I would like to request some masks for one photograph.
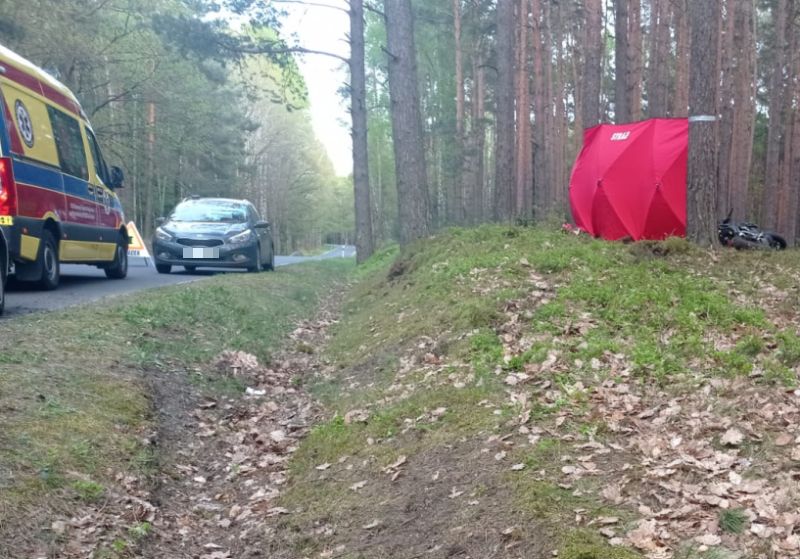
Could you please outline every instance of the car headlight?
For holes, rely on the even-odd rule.
[[[173,238],[173,236],[161,228],[160,227],[155,230],[155,237],[159,240],[167,242],[171,241]]]
[[[233,236],[228,239],[228,243],[233,244],[241,244],[249,242],[253,239],[253,231],[249,229]]]

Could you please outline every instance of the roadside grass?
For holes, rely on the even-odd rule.
[[[437,448],[449,449],[438,465],[444,472],[483,466],[458,463],[466,446],[485,445],[491,462],[497,438],[513,432],[520,409],[503,380],[507,374],[546,370],[554,401],[530,406],[531,423],[535,426],[569,409],[572,418],[559,428],[576,442],[602,441],[610,435],[602,418],[585,417],[586,386],[597,386],[624,368],[638,382],[672,393],[691,391],[707,378],[755,378],[754,383],[796,387],[800,342],[796,327],[800,252],[775,253],[704,252],[677,238],[657,243],[609,243],[540,228],[485,226],[470,230],[453,229],[399,251],[390,247],[355,272],[359,279],[346,300],[344,316],[335,330],[327,355],[338,368],[337,373],[310,387],[335,417],[312,432],[293,458],[290,488],[281,499],[281,506],[303,512],[284,521],[289,530],[301,533],[329,523],[339,535],[325,545],[349,544],[377,512],[375,503],[397,501],[399,489],[385,483],[361,497],[346,487],[353,482],[385,478],[384,467],[404,455],[410,463]],[[569,528],[577,508],[590,520],[599,516],[619,518],[620,526],[629,528],[636,514],[604,505],[598,495],[600,488],[587,483],[568,490],[557,484],[562,463],[557,441],[544,438],[532,449],[509,451],[509,459],[525,465],[524,473],[495,467],[482,482],[491,492],[511,488],[514,498],[494,503],[492,514],[511,523],[522,518],[545,525],[551,547],[562,557],[586,559],[638,557],[636,551],[612,546],[592,528]],[[319,464],[351,464],[330,478],[319,477]],[[367,422],[345,423],[344,416],[355,408],[367,411]],[[721,521],[732,532],[738,531],[738,517],[729,515]],[[447,411],[434,423],[425,418],[442,407]],[[442,362],[442,367],[425,363],[429,355]],[[423,532],[415,537],[437,540],[436,534]],[[513,341],[503,339],[511,327]]]
[[[243,386],[207,370],[206,364],[224,349],[249,351],[265,361],[297,320],[311,315],[320,299],[353,268],[350,263],[324,262],[297,266],[262,275],[226,275],[193,284],[140,293],[109,304],[29,316],[0,322],[0,549],[0,556],[21,556],[55,537],[47,530],[54,518],[71,513],[75,501],[90,505],[103,500],[106,489],[117,482],[117,475],[132,476],[145,482],[156,464],[153,449],[144,442],[154,429],[147,370],[191,371],[190,379],[210,392],[243,392]]]

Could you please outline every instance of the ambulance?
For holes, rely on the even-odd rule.
[[[127,276],[127,248],[129,239],[122,208],[115,191],[123,186],[123,174],[119,168],[107,166],[88,119],[70,90],[43,70],[0,44],[0,310],[4,301],[6,280],[11,273],[20,281],[34,282],[44,290],[53,290],[59,285],[60,263],[84,263],[104,269],[107,277],[119,280]]]

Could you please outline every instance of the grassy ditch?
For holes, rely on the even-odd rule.
[[[265,360],[296,321],[313,313],[319,300],[350,270],[350,264],[335,262],[302,265],[263,275],[225,275],[194,284],[146,292],[110,304],[26,317],[0,322],[0,534],[0,557],[39,556],[59,539],[51,527],[52,520],[72,516],[76,506],[113,500],[111,488],[120,483],[144,483],[153,468],[153,448],[146,443],[154,428],[151,400],[145,371],[159,369],[191,371],[192,379],[218,390],[215,379],[204,375],[202,366],[223,350],[243,350]]]
[[[684,403],[668,413],[709,414],[713,419],[683,435],[719,451],[721,433],[703,432],[703,427],[735,425],[745,414],[732,387],[746,387],[761,398],[779,397],[797,384],[798,253],[707,253],[675,238],[662,243],[608,243],[545,229],[487,226],[472,230],[452,230],[402,251],[381,253],[363,269],[328,350],[339,371],[309,387],[327,404],[334,419],[313,431],[294,458],[292,483],[281,504],[296,513],[284,520],[286,543],[297,556],[375,557],[458,556],[558,556],[570,559],[629,558],[651,549],[672,549],[693,557],[695,547],[680,544],[702,535],[671,526],[675,534],[651,536],[643,529],[627,540],[641,519],[638,511],[661,506],[637,493],[620,500],[603,497],[603,487],[622,477],[646,477],[648,463],[630,441],[619,435],[620,424],[672,400]],[[751,476],[780,460],[758,442],[735,450],[752,463]],[[724,529],[722,548],[753,551],[752,541]],[[592,445],[621,450],[590,456]],[[609,412],[602,396],[622,409]],[[711,396],[693,400],[701,387]],[[664,419],[680,431],[680,419]],[[728,517],[712,510],[709,517]]]

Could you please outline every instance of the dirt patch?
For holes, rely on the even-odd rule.
[[[170,559],[181,557],[220,559],[264,556],[266,530],[272,520],[288,512],[275,504],[287,480],[287,464],[298,443],[318,419],[320,410],[298,385],[298,380],[322,367],[309,351],[294,351],[298,347],[317,347],[324,342],[325,331],[333,321],[327,312],[314,321],[302,323],[293,333],[287,346],[292,350],[276,354],[269,366],[259,364],[252,355],[229,352],[220,356],[201,374],[218,382],[234,382],[246,388],[246,394],[226,397],[209,397],[209,392],[184,380],[179,385],[159,384],[161,429],[159,443],[161,451],[158,481],[152,498],[159,507],[153,525],[153,533],[144,546],[141,557]]]
[[[285,516],[269,548],[269,557],[292,559],[307,556],[324,557],[451,558],[504,558],[549,556],[554,549],[552,537],[543,526],[517,516],[509,505],[515,499],[512,486],[503,481],[509,465],[487,458],[487,446],[484,441],[473,439],[428,449],[408,458],[401,456],[392,464],[371,475],[363,470],[363,463],[359,460],[344,461],[319,474],[313,484],[323,496],[331,486],[346,487],[351,500],[340,514]],[[335,510],[334,503],[330,503],[329,513]],[[367,483],[355,481],[363,477]]]

